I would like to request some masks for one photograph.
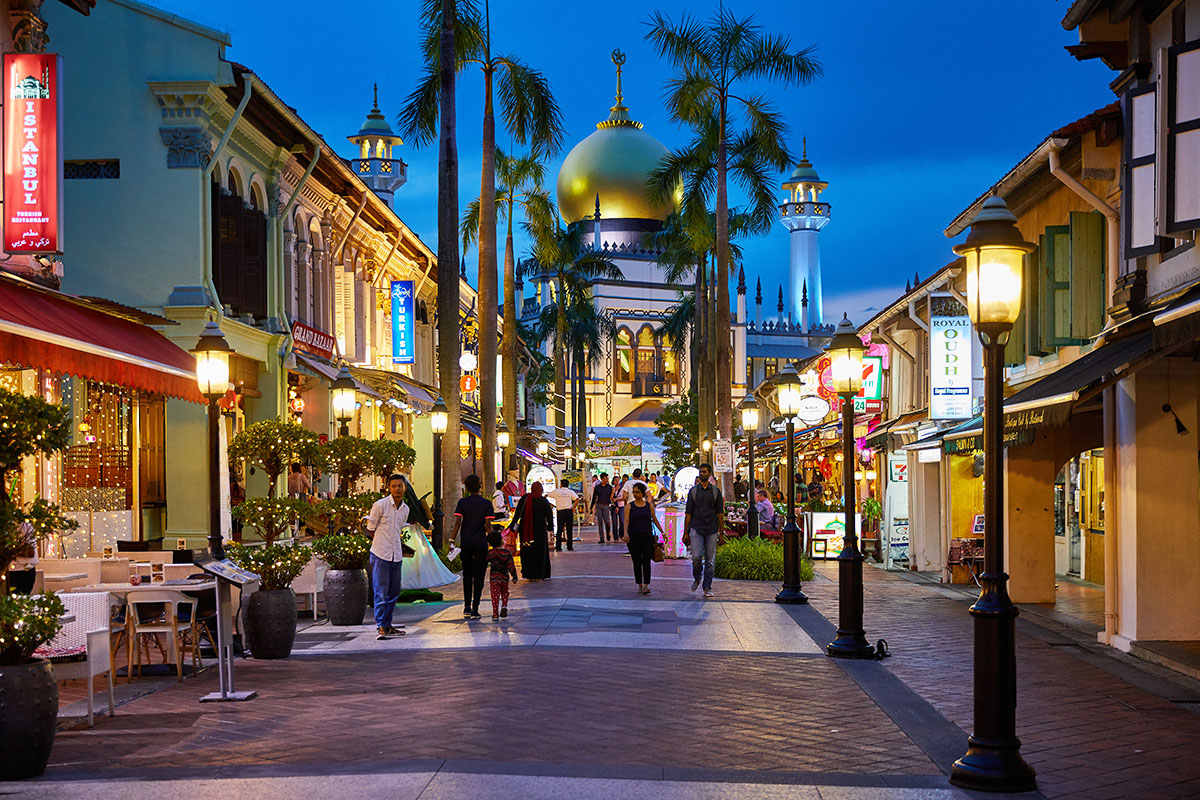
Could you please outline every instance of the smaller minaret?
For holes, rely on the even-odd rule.
[[[779,295],[777,311],[778,312],[777,323],[780,327],[785,323],[785,310],[783,295],[783,288],[781,284],[779,291]]]
[[[809,304],[807,286],[807,282],[805,282],[802,293],[801,304],[801,322],[802,332],[807,333],[809,330]]]
[[[393,206],[394,192],[406,182],[406,164],[400,158],[394,158],[393,147],[403,145],[401,138],[395,135],[378,105],[377,83],[374,88],[374,98],[373,107],[358,133],[346,138],[359,147],[359,157],[350,161],[354,173],[389,205]]]
[[[746,303],[746,291],[744,267],[739,266],[737,290],[737,327],[734,331],[734,384],[744,389],[747,385],[748,377],[746,373],[747,354]]]
[[[595,197],[595,204],[593,234],[593,248],[598,251],[603,250],[602,236],[600,198],[598,192]]]
[[[756,329],[761,331],[763,322],[762,317],[762,303],[763,301],[761,283],[761,277],[756,280],[756,297],[755,301],[756,307],[756,317],[755,321]]]
[[[747,308],[746,307],[746,289],[744,271],[744,267],[740,266],[738,275],[737,296],[737,320],[738,324],[744,325],[746,321]]]

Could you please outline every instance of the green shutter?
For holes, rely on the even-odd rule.
[[[1052,351],[1057,347],[1074,343],[1071,337],[1070,274],[1070,225],[1048,226],[1045,230],[1043,255],[1041,270],[1043,278],[1041,297],[1042,327],[1042,342],[1044,351]]]
[[[1042,339],[1041,310],[1041,298],[1043,278],[1042,260],[1045,249],[1045,235],[1038,235],[1038,249],[1025,257],[1024,284],[1025,301],[1024,308],[1027,351],[1028,355],[1041,355],[1047,352]]]
[[[1105,236],[1106,220],[1100,212],[1073,212],[1070,216],[1070,244],[1071,322],[1070,337],[1077,341],[1083,342],[1097,335],[1103,326],[1105,314]]]

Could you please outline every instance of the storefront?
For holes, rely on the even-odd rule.
[[[74,557],[101,550],[120,541],[160,539],[165,534],[167,513],[165,408],[168,397],[203,403],[196,387],[193,356],[175,345],[148,325],[167,326],[171,321],[102,300],[78,298],[38,286],[0,273],[0,387],[65,405],[71,414],[72,434],[68,448],[54,457],[29,459],[17,485],[17,500],[24,503],[41,496],[60,505],[66,515],[79,521],[79,529],[44,543],[44,555]]]

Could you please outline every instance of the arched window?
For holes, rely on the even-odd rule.
[[[656,379],[659,374],[659,361],[658,338],[653,330],[648,324],[639,329],[637,340],[636,365],[636,373],[638,377],[643,377],[651,380]]]
[[[634,375],[634,362],[632,346],[632,333],[628,328],[622,327],[618,330],[616,342],[616,359],[615,378],[617,382],[632,382]]]
[[[662,368],[662,377],[665,382],[669,384],[675,383],[678,379],[677,361],[676,356],[672,348],[672,341],[670,336],[665,333],[661,335]]]

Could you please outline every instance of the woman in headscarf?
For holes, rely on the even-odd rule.
[[[538,581],[550,578],[549,534],[553,529],[554,511],[550,503],[543,495],[543,487],[541,482],[534,482],[529,493],[525,494],[519,502],[510,528],[517,532],[520,540],[520,549],[522,576],[529,581]]]

